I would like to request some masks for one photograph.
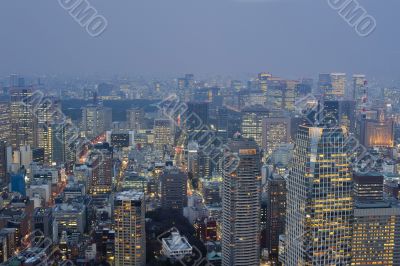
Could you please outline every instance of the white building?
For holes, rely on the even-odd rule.
[[[170,237],[162,239],[162,253],[167,257],[173,259],[180,259],[187,255],[191,255],[192,253],[192,246],[190,245],[185,237],[180,235],[179,232],[172,232]]]

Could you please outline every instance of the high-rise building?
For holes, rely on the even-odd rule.
[[[318,88],[318,93],[324,95],[331,94],[332,87],[332,83],[331,76],[329,73],[321,73],[320,75],[319,73]]]
[[[228,143],[229,151],[224,158],[223,164],[222,221],[222,266],[235,266],[233,265],[250,266],[259,265],[260,259],[260,209],[261,165],[261,153],[255,141],[246,139],[237,136]]]
[[[184,172],[180,171],[177,167],[167,166],[163,173],[160,177],[161,185],[161,207],[164,209],[172,209],[182,213],[183,212],[183,208],[187,206],[187,176]]]
[[[278,115],[279,116],[268,117],[263,119],[262,130],[262,146],[265,151],[270,154],[274,151],[281,145],[290,142],[291,122],[290,117],[285,117],[283,114],[282,116]]]
[[[8,161],[7,156],[7,149],[8,145],[6,141],[4,141],[0,140],[0,185],[8,185],[8,176],[7,165]]]
[[[154,124],[154,145],[155,149],[159,150],[163,150],[165,146],[168,146],[173,145],[173,136],[174,138],[173,131],[173,124],[170,119],[155,119]]]
[[[120,192],[115,195],[114,206],[114,217],[115,239],[115,266],[146,266],[146,253],[145,220],[145,210],[144,193],[132,190],[128,191]]]
[[[266,186],[267,200],[267,206],[266,229],[266,247],[269,253],[269,258],[277,262],[279,253],[279,236],[285,233],[286,202],[286,182],[284,178],[280,175],[273,173],[267,180]]]
[[[331,78],[331,90],[328,90],[325,94],[325,99],[334,100],[340,99],[344,98],[346,91],[346,74],[344,73],[332,73],[330,74]]]
[[[242,120],[241,125],[241,132],[244,138],[253,138],[257,144],[261,147],[262,145],[262,129],[263,131],[262,123],[263,119],[269,117],[270,111],[262,106],[256,105],[258,106],[250,106],[243,109],[241,113]]]
[[[145,114],[143,109],[141,108],[132,108],[127,110],[127,121],[130,130],[137,131],[145,128],[144,122]]]
[[[352,256],[351,265],[400,265],[400,208],[397,203],[393,204],[388,202],[383,202],[382,201],[363,204],[359,203],[355,205],[354,215],[353,236],[351,254]]]
[[[369,172],[365,174],[361,173],[353,173],[354,187],[354,200],[357,202],[368,202],[383,201],[384,195],[383,196],[384,179],[383,175],[378,173]]]
[[[189,140],[197,141],[201,140],[201,145],[208,141],[204,137],[204,131],[208,130],[209,122],[209,102],[190,102],[186,104],[188,108],[184,114],[184,120],[185,124],[188,134]]]
[[[90,160],[92,168],[92,174],[89,178],[88,186],[90,194],[99,194],[108,193],[112,190],[113,167],[113,152],[111,148],[108,143],[99,144],[95,145],[95,149],[90,156]]]
[[[93,138],[103,133],[111,128],[112,118],[112,109],[101,105],[88,105],[82,109],[82,127],[86,137],[89,138]]]
[[[10,139],[10,106],[9,102],[0,102],[0,141],[3,140],[9,141]]]
[[[269,78],[270,78],[273,76],[269,73],[263,72],[258,74],[258,87],[262,92],[266,93],[268,88],[268,84],[267,83]]]
[[[285,265],[291,266],[298,265],[349,265],[351,256],[351,245],[353,210],[353,183],[346,152],[345,141],[347,130],[343,127],[331,127],[301,125],[298,130],[290,174],[287,181],[287,205],[285,251]]]
[[[356,101],[356,110],[360,112],[367,99],[367,83],[366,76],[364,75],[353,75],[353,84],[352,99]]]
[[[30,87],[13,87],[10,91],[11,100],[10,107],[10,117],[11,131],[10,137],[11,143],[14,148],[17,148],[21,146],[26,145],[34,146],[35,134],[35,125],[36,125],[34,116],[32,103],[30,100],[33,94],[34,89]]]
[[[370,119],[363,117],[361,117],[357,124],[357,134],[361,144],[368,148],[373,147],[394,147],[394,121],[391,119],[385,119],[382,111],[377,119]]]

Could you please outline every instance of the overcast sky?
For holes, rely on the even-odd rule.
[[[235,75],[241,73],[255,73],[261,71],[268,71],[283,77],[315,76],[319,72],[358,72],[381,78],[399,79],[400,39],[400,0],[359,0],[360,4],[377,20],[377,27],[373,34],[367,37],[361,37],[328,5],[327,0],[88,0],[108,22],[107,30],[99,37],[93,38],[59,5],[58,0],[0,0],[0,76],[15,73],[40,75],[45,74],[126,74],[165,75],[182,73]]]

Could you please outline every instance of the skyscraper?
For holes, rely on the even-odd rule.
[[[335,128],[301,125],[298,130],[290,174],[287,183],[287,206],[285,252],[285,265],[291,266],[298,265],[346,265],[350,264],[352,230],[353,202],[352,191],[353,187],[351,175],[346,157],[345,138],[347,132],[344,127],[333,127]]]
[[[400,208],[397,202],[374,201],[370,201],[367,203],[356,202],[354,213],[353,235],[352,244],[352,258],[351,265],[400,265]]]
[[[15,87],[10,90],[11,101],[10,106],[10,114],[11,132],[10,137],[12,146],[15,148],[26,145],[34,146],[35,127],[36,123],[34,121],[33,107],[30,99],[33,94],[33,88],[27,87]]]
[[[346,90],[346,74],[344,73],[332,73],[330,74],[331,78],[331,90],[328,90],[325,95],[325,98],[330,100],[334,100],[341,99],[345,96]]]
[[[5,140],[9,141],[10,135],[10,106],[9,102],[0,102],[0,140]]]
[[[354,200],[357,202],[362,202],[367,203],[365,202],[383,201],[384,196],[383,194],[384,178],[382,174],[370,172],[365,174],[361,173],[353,173],[354,187]]]
[[[164,209],[172,209],[182,213],[183,212],[183,208],[187,206],[187,175],[175,167],[167,166],[163,173],[160,177],[161,185],[161,207]]]
[[[283,115],[277,115],[279,116],[265,118],[263,119],[262,130],[262,146],[265,151],[270,154],[277,148],[281,145],[290,141],[291,123],[290,117],[286,117]]]
[[[261,153],[255,141],[237,137],[232,140],[228,143],[229,151],[232,154],[227,153],[223,162],[223,198],[222,205],[223,209],[222,214],[222,266],[233,266],[235,265],[250,266],[259,265],[260,261],[260,234],[260,197],[261,175]],[[233,163],[235,156],[239,157],[238,164]]]
[[[360,111],[362,107],[366,100],[367,94],[367,83],[366,76],[364,75],[353,75],[353,84],[352,99],[356,101],[356,111]]]
[[[114,217],[115,239],[115,266],[146,266],[146,253],[145,220],[145,210],[144,193],[132,190],[128,191],[120,192],[115,195],[114,206]]]
[[[112,109],[104,106],[95,104],[96,105],[89,105],[83,108],[82,109],[82,123],[83,129],[85,136],[89,138],[93,138],[103,133],[107,130],[111,128],[112,116]]]
[[[256,106],[250,106],[243,109],[241,113],[242,120],[241,125],[241,132],[244,138],[253,138],[257,144],[261,147],[262,145],[262,129],[263,131],[262,123],[263,119],[269,117],[270,111],[262,106],[258,105]]]
[[[163,150],[165,146],[172,145],[173,143],[173,129],[172,125],[173,125],[170,119],[156,119],[154,122],[154,145],[155,149],[159,150]]]
[[[93,168],[91,177],[89,177],[88,187],[89,189],[89,193],[94,194],[98,194],[107,193],[111,191],[112,182],[113,174],[113,152],[111,148],[107,142],[103,144],[97,144],[92,154],[90,159],[92,168]]]
[[[127,122],[129,126],[129,129],[132,130],[137,131],[141,129],[144,129],[144,120],[145,114],[143,109],[139,108],[132,108],[127,110]]]
[[[268,249],[270,258],[275,261],[278,261],[279,235],[284,234],[285,228],[286,206],[286,183],[285,179],[281,176],[275,173],[267,179],[266,189],[267,197],[267,204],[266,227],[266,248]]]

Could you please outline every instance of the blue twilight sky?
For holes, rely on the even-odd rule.
[[[108,21],[108,27],[100,37],[93,38],[59,5],[58,0],[0,0],[0,75],[4,76],[14,72],[33,75],[50,74],[107,74],[175,75],[184,73],[233,75],[266,71],[285,77],[316,76],[318,72],[332,72],[363,73],[382,79],[399,79],[400,39],[400,0],[357,0],[377,21],[377,29],[368,37],[361,37],[328,5],[327,0],[88,0]]]

